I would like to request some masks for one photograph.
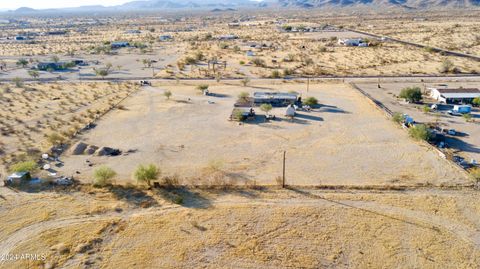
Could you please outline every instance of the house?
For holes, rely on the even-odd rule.
[[[368,47],[368,43],[366,42],[362,39],[356,38],[357,39],[352,39],[346,38],[348,39],[340,39],[338,40],[338,44],[346,46],[355,46],[364,47]]]
[[[172,40],[174,38],[170,35],[161,35],[159,38],[159,40],[163,42]]]
[[[121,41],[117,42],[113,42],[111,43],[111,47],[112,49],[116,49],[121,48],[128,47],[130,46],[129,42]]]
[[[141,31],[139,30],[126,30],[125,33],[128,34],[141,34]]]
[[[7,177],[7,178],[4,182],[4,183],[6,186],[11,185],[17,185],[23,182],[31,179],[31,176],[29,172],[16,172]]]
[[[36,67],[37,69],[42,71],[55,70],[61,70],[66,69],[68,64],[64,62],[39,62]]]
[[[265,103],[270,104],[273,106],[285,106],[296,103],[298,99],[298,94],[294,93],[271,92],[255,92],[253,96],[254,102],[257,105],[263,104]]]
[[[230,34],[228,35],[223,35],[218,37],[219,40],[234,40],[239,38],[239,37],[235,35]]]
[[[480,90],[476,88],[426,88],[430,93],[430,97],[436,100],[441,103],[450,104],[459,104],[463,103],[467,104],[472,103],[474,98],[480,97]]]

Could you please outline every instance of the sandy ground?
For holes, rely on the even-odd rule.
[[[164,191],[158,190],[151,191],[115,189],[68,191],[64,193],[17,193],[2,187],[0,191],[1,216],[0,253],[20,254],[27,253],[45,256],[43,261],[5,261],[0,268],[84,268],[159,268],[317,268],[476,268],[480,263],[479,207],[474,203],[479,199],[477,191],[418,190],[404,191],[366,191],[330,192],[295,189],[289,190],[254,190],[248,189],[226,192],[191,190]],[[184,198],[183,205],[171,204],[166,198],[174,192]]]
[[[188,183],[211,184],[215,183],[230,184],[275,184],[275,178],[282,175],[282,152],[287,151],[286,172],[287,183],[293,185],[344,184],[349,185],[370,184],[463,183],[468,182],[463,173],[454,168],[430,149],[411,140],[405,131],[397,127],[355,90],[344,84],[312,84],[307,94],[305,84],[273,84],[254,85],[247,87],[219,84],[211,87],[211,92],[225,95],[221,97],[207,97],[200,95],[194,86],[174,85],[157,85],[153,87],[146,87],[123,103],[125,109],[112,112],[99,121],[96,128],[80,136],[78,140],[91,145],[115,147],[131,153],[116,157],[101,157],[86,155],[65,155],[62,159],[65,163],[60,172],[90,182],[94,168],[104,164],[113,168],[118,173],[117,182],[132,182],[131,176],[138,164],[155,163],[162,169],[164,175],[176,175]],[[272,111],[280,120],[268,122],[261,120],[241,125],[228,119],[237,95],[242,91],[252,92],[272,89],[286,91],[293,90],[301,92],[303,97],[316,96],[322,107],[311,112],[300,112],[293,122],[285,119],[283,109],[276,109]],[[173,92],[172,100],[166,100],[162,93],[167,89]],[[221,172],[221,182],[215,182],[217,173],[212,173],[212,165],[216,172]]]

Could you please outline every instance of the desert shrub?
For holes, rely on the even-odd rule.
[[[464,121],[470,122],[472,119],[473,118],[471,114],[463,114],[462,117],[466,120]]]
[[[48,135],[47,136],[47,140],[49,143],[49,144],[53,146],[56,145],[63,144],[61,143],[65,142],[65,137],[57,133],[52,133]]]
[[[195,54],[195,58],[197,61],[201,61],[204,60],[204,55],[201,51],[197,51]]]
[[[399,96],[401,98],[403,98],[408,101],[411,102],[415,103],[420,101],[421,99],[422,101],[422,93],[420,88],[418,87],[409,87],[402,89]]]
[[[403,113],[395,112],[392,117],[392,120],[396,123],[401,124],[404,119],[404,118],[402,114]]]
[[[204,91],[208,89],[209,87],[209,85],[205,84],[201,84],[200,86],[199,84],[196,88],[197,90]]]
[[[273,70],[271,74],[271,78],[279,78],[281,77],[281,73],[277,70]]]
[[[436,51],[434,48],[430,47],[429,48],[428,46],[424,48],[425,51],[431,53],[437,52]]]
[[[12,165],[10,168],[11,172],[33,172],[37,170],[38,168],[38,166],[36,162],[34,161],[24,161]]]
[[[240,65],[244,65],[245,63],[245,61],[241,60],[239,62]]]
[[[23,79],[19,77],[16,77],[12,79],[12,80],[17,88],[22,88],[24,86],[23,81]]]
[[[260,107],[260,109],[266,113],[267,114],[271,111],[273,107],[272,106],[271,104],[262,104]]]
[[[245,88],[247,86],[250,81],[250,78],[246,77],[247,78],[243,78],[241,81],[242,84]]]
[[[478,168],[474,168],[470,170],[471,175],[472,175],[475,180],[480,181],[480,168],[476,167]]]
[[[306,105],[310,106],[314,106],[318,105],[318,100],[314,97],[307,97],[304,101],[303,103]]]
[[[94,171],[94,178],[93,185],[96,187],[103,187],[112,183],[112,179],[116,176],[116,172],[112,169],[106,166],[101,166]]]
[[[238,100],[241,101],[246,101],[248,99],[249,95],[249,93],[247,92],[240,92],[238,96]]]
[[[197,62],[195,58],[188,56],[187,56],[184,61],[187,65],[191,65],[196,63]]]
[[[440,73],[450,73],[458,71],[458,69],[454,66],[453,62],[448,59],[445,59],[442,63],[439,70]]]
[[[427,141],[430,139],[431,135],[430,131],[426,125],[422,124],[419,124],[414,126],[409,129],[409,133],[411,137],[417,140],[422,140]]]
[[[150,164],[145,166],[143,165],[139,165],[136,170],[134,174],[135,179],[139,182],[145,182],[149,186],[151,185],[151,181],[154,180],[158,179],[161,173],[160,169],[154,164]]]
[[[427,105],[426,105],[422,107],[422,111],[425,113],[427,113],[431,111],[431,108]]]
[[[256,58],[252,60],[252,62],[255,66],[260,67],[265,67],[266,65],[266,64],[264,60],[259,58]]]
[[[283,71],[283,76],[289,76],[293,74],[294,74],[294,70],[293,69],[285,68]]]
[[[172,94],[172,92],[168,90],[167,89],[164,93],[164,95],[167,99],[171,99],[170,98]]]

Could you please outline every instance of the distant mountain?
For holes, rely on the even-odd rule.
[[[100,5],[86,6],[71,8],[40,10],[24,7],[9,12],[16,13],[57,12],[115,12],[169,10],[176,9],[200,9],[209,10],[214,12],[229,11],[234,11],[240,8],[304,8],[308,9],[313,8],[358,8],[363,7],[375,9],[390,8],[415,9],[461,8],[469,8],[480,7],[480,0],[263,0],[260,2],[252,0],[136,0],[121,5],[106,7]]]
[[[36,12],[37,10],[32,8],[26,7],[21,7],[17,9],[12,12],[19,13],[29,13]]]
[[[378,8],[387,7],[396,7],[412,9],[418,9],[441,8],[448,7],[457,8],[480,7],[480,0],[278,0],[278,5],[285,8],[294,7],[299,8],[312,8],[335,7],[348,7],[369,6]]]
[[[253,6],[257,5],[258,2],[247,0],[231,0],[227,1],[223,0],[145,0],[141,1],[136,1],[125,3],[117,8],[124,9],[167,9],[190,8],[195,8],[230,7]]]

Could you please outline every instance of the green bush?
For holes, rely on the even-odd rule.
[[[208,89],[209,87],[209,85],[205,84],[200,84],[202,85],[198,85],[197,88],[196,86],[197,90],[204,91]]]
[[[466,120],[464,121],[470,122],[472,119],[473,118],[471,114],[463,114],[462,117]]]
[[[420,88],[418,87],[408,87],[401,90],[399,97],[404,99],[410,102],[416,103],[422,100],[422,93]]]
[[[38,166],[36,162],[32,161],[23,161],[25,162],[20,162],[12,165],[10,168],[11,172],[33,172],[37,170],[38,168]]]
[[[94,171],[94,178],[93,185],[96,187],[103,187],[112,183],[112,179],[117,175],[115,171],[112,169],[106,166],[101,166]]]
[[[480,106],[480,97],[476,97],[476,99],[475,97],[472,103],[476,106]]]
[[[306,105],[310,106],[314,106],[318,105],[318,100],[314,97],[308,97],[302,102]]]
[[[427,105],[426,105],[422,107],[422,111],[425,113],[427,113],[431,111],[431,108]]]
[[[427,141],[430,139],[431,135],[430,131],[426,125],[422,124],[419,124],[414,126],[409,129],[409,133],[411,137],[417,140],[422,140]]]
[[[262,104],[260,107],[260,109],[266,113],[268,116],[268,114],[272,109],[273,108],[271,104]]]
[[[240,92],[238,96],[238,99],[240,102],[248,100],[249,94],[248,92]]]
[[[392,120],[396,123],[401,124],[403,122],[404,118],[402,113],[396,112],[395,112],[392,117]]]
[[[281,73],[277,70],[273,70],[271,74],[271,78],[279,78],[281,77]]]
[[[134,174],[135,179],[139,182],[145,182],[149,186],[151,185],[151,181],[154,180],[158,179],[161,173],[160,169],[155,165],[154,164],[150,164],[145,166],[143,165],[139,165],[136,170]]]

